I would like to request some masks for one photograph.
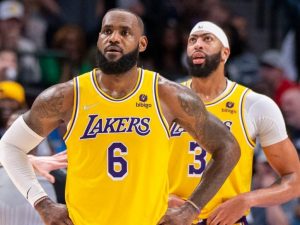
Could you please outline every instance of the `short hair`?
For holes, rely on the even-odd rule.
[[[139,26],[141,30],[143,35],[145,34],[145,31],[144,24],[140,16],[133,12],[129,10],[121,8],[113,8],[109,10],[106,13],[106,14],[112,11],[120,11],[129,13],[135,16],[137,20]]]

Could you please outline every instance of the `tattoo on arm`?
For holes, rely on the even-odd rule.
[[[193,117],[194,124],[181,121],[181,123],[194,138],[204,146],[206,147],[206,149],[212,153],[212,150],[216,149],[225,148],[225,142],[217,141],[215,140],[222,140],[224,133],[222,132],[218,132],[223,125],[212,115],[207,112],[204,105],[200,99],[188,99],[181,95],[177,96],[181,106],[181,107],[189,116]],[[224,126],[223,129],[224,131]]]
[[[62,91],[58,91],[58,93],[54,96],[42,96],[40,100],[40,104],[36,107],[37,112],[41,119],[42,118],[46,118],[59,116],[62,112],[61,111],[63,105],[64,95]]]
[[[63,108],[65,97],[65,92],[66,90],[63,85],[58,88],[52,88],[48,90],[47,90],[38,97],[34,103],[31,110],[31,115],[29,119],[27,121],[28,125],[36,132],[41,135],[45,135],[47,134],[49,129],[53,129],[54,127],[48,128],[50,127],[45,127],[45,123],[47,123],[50,121],[55,121],[57,118],[57,121],[63,120],[62,119],[64,111],[64,106]]]
[[[195,190],[190,199],[198,205],[201,208],[208,202],[219,189],[239,158],[239,151],[234,152],[238,149],[238,145],[222,123],[214,116],[208,113],[200,99],[191,95],[178,94],[178,99],[180,106],[188,117],[184,119],[178,119],[178,121],[195,139],[204,149],[212,154],[212,159],[207,166],[203,175],[201,184]]]
[[[182,94],[179,94],[178,96],[178,100],[182,109],[188,116],[192,117],[192,120],[194,120],[194,127],[193,124],[182,121],[181,122],[188,130],[193,136],[198,137],[200,136],[200,128],[202,125],[203,121],[205,118],[203,111],[204,109],[202,105],[200,104],[200,100],[191,99],[189,95],[188,97]]]

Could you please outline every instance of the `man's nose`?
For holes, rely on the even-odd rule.
[[[112,32],[112,33],[109,37],[109,41],[115,43],[117,42],[118,44],[120,41],[120,34],[116,31]]]
[[[195,47],[199,49],[202,49],[204,44],[203,40],[200,38],[198,38],[195,44]]]

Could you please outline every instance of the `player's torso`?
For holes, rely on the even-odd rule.
[[[220,119],[228,128],[232,132],[239,143],[242,152],[240,160],[229,177],[214,198],[202,209],[201,218],[206,218],[216,206],[239,193],[245,192],[250,190],[252,174],[252,164],[254,143],[249,137],[245,123],[244,112],[244,104],[245,96],[249,91],[248,89],[231,81],[230,85],[220,97],[211,102],[205,103],[207,110]],[[206,166],[211,157],[211,155],[199,147],[190,135],[177,125],[172,124],[171,133],[171,154],[169,170],[170,184],[170,192],[175,194],[181,197],[186,198],[190,195],[199,182]],[[189,86],[190,81],[185,84]]]
[[[66,192],[66,198],[71,217],[75,224],[122,224],[126,225],[145,224],[154,225],[166,209],[167,189],[167,165],[169,154],[169,142],[167,124],[160,111],[157,96],[157,76],[154,72],[139,70],[139,79],[134,90],[122,99],[114,99],[107,95],[100,89],[92,72],[78,77],[75,83],[76,93],[75,98],[77,107],[74,108],[73,119],[69,125],[69,131],[65,137],[68,151],[68,172]]]

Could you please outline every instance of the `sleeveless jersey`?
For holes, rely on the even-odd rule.
[[[96,70],[82,75],[74,79],[74,106],[72,118],[68,125],[68,130],[65,136],[68,158],[68,169],[66,189],[66,201],[70,216],[75,225],[156,225],[167,209],[168,189],[168,163],[170,155],[168,126],[166,120],[162,115],[158,97],[158,76],[155,72],[139,69],[139,77],[134,90],[121,99],[114,99],[103,92],[96,81]]]
[[[241,193],[250,191],[252,175],[252,164],[255,144],[248,134],[244,116],[244,101],[245,97],[250,90],[247,88],[236,83],[232,82],[232,86],[218,98],[211,102],[205,102],[206,109],[222,121],[234,135],[240,145],[241,151],[241,156],[238,163],[219,191],[201,211],[200,218],[203,219],[207,218],[214,208],[215,208],[221,203]],[[212,156],[199,146],[188,133],[183,130],[178,124],[173,124],[171,130],[171,156],[169,164],[169,172],[170,192],[182,198],[187,198],[198,185],[205,167]],[[190,87],[191,79],[183,84]]]

